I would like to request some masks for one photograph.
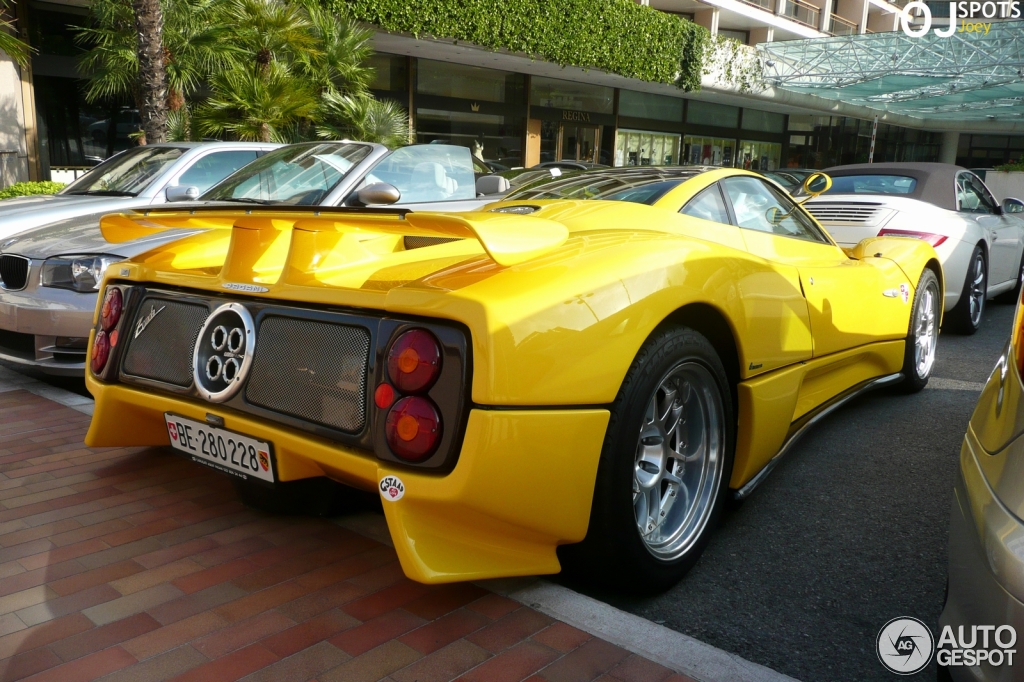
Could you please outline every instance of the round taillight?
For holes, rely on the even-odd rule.
[[[439,343],[430,332],[420,329],[413,329],[402,334],[392,345],[387,358],[388,377],[398,390],[403,393],[418,393],[429,389],[437,379],[441,366],[441,351]]]
[[[375,389],[374,396],[374,401],[377,407],[381,409],[386,409],[393,404],[395,396],[395,391],[388,383],[382,383]]]
[[[420,462],[429,457],[435,450],[440,440],[442,427],[440,415],[431,401],[423,397],[411,396],[399,400],[389,412],[386,421],[386,437],[391,450],[401,459],[412,462]]]
[[[111,347],[107,333],[101,330],[96,334],[92,350],[91,361],[91,368],[94,374],[100,374],[106,365],[109,355]]]
[[[116,288],[109,288],[106,293],[101,308],[100,321],[102,330],[108,332],[116,326],[120,319],[123,309],[123,296],[121,291]]]

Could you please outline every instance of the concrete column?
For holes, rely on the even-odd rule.
[[[942,134],[942,140],[940,148],[939,162],[946,163],[955,164],[956,160],[959,141],[959,132],[955,131],[944,131]]]
[[[713,37],[717,35],[719,22],[719,8],[709,8],[700,10],[694,13],[694,22],[708,29]]]
[[[24,121],[23,93],[18,66],[5,54],[0,52],[0,188],[29,179],[28,151]]]
[[[824,0],[821,10],[820,22],[819,29],[821,32],[828,33],[833,4],[833,0]]]

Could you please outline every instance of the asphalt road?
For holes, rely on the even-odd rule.
[[[914,679],[935,680],[935,664],[910,679],[885,671],[875,656],[875,639],[883,624],[896,616],[914,616],[929,624],[935,634],[945,592],[948,527],[960,445],[979,392],[950,387],[959,382],[985,382],[1009,336],[1014,306],[991,303],[980,331],[972,337],[941,334],[933,376],[942,379],[912,397],[879,391],[862,397],[826,418],[798,444],[763,485],[738,508],[729,512],[696,567],[675,588],[655,598],[625,598],[591,592],[591,596],[806,682]]]

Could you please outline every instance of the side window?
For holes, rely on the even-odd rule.
[[[996,213],[996,203],[982,182],[971,173],[959,173],[956,178],[957,188],[957,198],[959,210],[965,212],[991,214]]]
[[[819,230],[795,203],[780,191],[757,178],[746,176],[725,178],[721,182],[726,195],[731,203],[739,227],[777,234],[777,235],[828,243]]]
[[[401,192],[401,198],[397,204],[472,199],[476,198],[474,167],[473,160],[468,148],[454,145],[431,144],[406,146],[393,152],[376,165],[361,185],[377,182],[388,182]]]
[[[688,202],[680,211],[682,214],[715,222],[730,224],[730,218],[717,183],[705,189]]]
[[[213,152],[202,157],[180,176],[178,183],[182,186],[196,186],[201,193],[234,172],[257,158],[256,150],[237,150],[234,151]]]

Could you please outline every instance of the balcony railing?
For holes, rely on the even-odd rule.
[[[816,7],[800,0],[786,0],[785,9],[783,13],[785,16],[813,28],[817,28],[820,14],[820,10]]]
[[[775,0],[741,0],[746,4],[765,10],[773,14],[775,10]]]
[[[854,35],[858,33],[858,28],[856,23],[835,15],[831,15],[829,19],[829,24],[828,31],[835,36],[839,36]]]

